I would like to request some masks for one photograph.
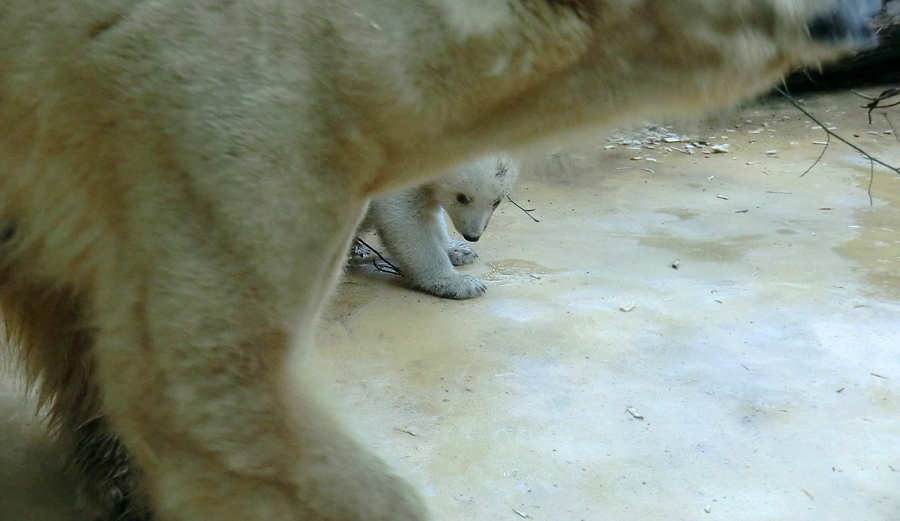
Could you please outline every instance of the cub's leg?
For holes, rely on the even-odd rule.
[[[88,325],[88,319],[85,315],[86,303],[71,290],[37,283],[23,282],[10,268],[0,279],[0,313],[13,348],[23,363],[29,381],[38,385],[39,403],[49,407],[48,427],[52,429],[69,455],[68,467],[80,477],[78,508],[87,519],[102,521],[141,521],[151,519],[146,498],[141,492],[140,472],[134,464],[133,459],[112,430],[102,408],[102,396],[94,380],[94,365],[90,349],[95,333]]]
[[[467,256],[461,249],[453,250],[440,209],[422,207],[421,199],[410,193],[392,196],[382,204],[377,201],[372,203],[370,210],[372,219],[382,241],[400,269],[406,283],[413,288],[441,297],[457,299],[468,299],[482,295],[486,290],[484,284],[477,278],[457,272],[451,259],[455,257],[457,262]],[[475,256],[470,248],[469,255]]]

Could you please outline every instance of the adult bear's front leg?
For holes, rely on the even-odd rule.
[[[206,235],[193,235],[190,211],[171,221],[164,219],[142,228],[149,231],[104,273],[93,297],[98,336],[93,351],[97,383],[104,398],[104,410],[141,467],[152,505],[160,520],[195,521],[305,520],[314,521],[423,521],[429,516],[417,493],[389,465],[363,445],[322,399],[315,379],[302,368],[303,352],[308,348],[321,303],[328,294],[348,241],[343,237],[355,224],[351,216],[343,223],[302,231],[301,244],[317,246],[291,268],[279,271],[267,268],[267,258],[281,259],[292,246],[287,240],[259,250],[235,247],[241,240],[235,226],[226,226],[204,213]]]

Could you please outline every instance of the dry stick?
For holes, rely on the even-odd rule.
[[[898,136],[891,121],[890,120],[887,113],[885,112],[884,112],[880,114],[884,117],[884,118],[890,127],[891,128],[892,136],[893,134],[895,138],[900,144],[900,136]]]
[[[531,212],[535,211],[535,209],[531,209],[529,210],[524,208],[517,203],[513,200],[507,194],[507,198],[510,202],[521,210],[527,215],[535,222],[540,222],[539,220],[533,217],[530,213]]]
[[[870,160],[870,176],[869,183],[867,189],[867,193],[871,207],[873,206],[872,187],[874,180],[874,162]]]
[[[828,135],[836,138],[862,155],[872,163],[877,163],[900,175],[900,169],[887,164],[880,160],[875,158],[857,146],[828,129],[825,124],[821,122],[805,109],[782,89],[778,88],[776,90],[784,97],[795,107],[820,126]],[[872,164],[871,172],[870,187],[874,174],[874,167]],[[871,194],[870,195],[870,205],[872,205]]]
[[[373,266],[378,270],[383,272],[392,274],[397,275],[401,275],[401,271],[394,265],[390,262],[377,250],[358,237],[356,240],[358,242],[376,254],[376,256],[390,268],[390,270],[386,269],[381,266],[380,267],[374,259],[373,262]]]
[[[872,112],[875,108],[886,108],[900,105],[900,102],[896,102],[888,105],[879,105],[879,103],[887,99],[900,95],[900,88],[893,87],[895,88],[890,88],[883,91],[876,97],[869,96],[852,89],[851,92],[871,102],[861,108],[868,108],[868,123],[872,125],[872,120],[871,116]]]
[[[850,89],[850,91],[858,96],[870,101],[879,102],[885,99],[899,95],[900,95],[900,88],[890,88],[883,91],[877,96],[873,97],[860,92],[854,89]]]
[[[830,134],[826,134],[826,143],[822,151],[818,157],[812,165],[802,174],[798,177],[803,177],[813,169],[820,161],[824,155],[828,148],[830,144]]]

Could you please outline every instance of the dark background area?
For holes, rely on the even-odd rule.
[[[788,88],[793,92],[816,90],[827,90],[860,86],[883,85],[887,86],[900,84],[900,0],[888,0],[882,12],[875,18],[874,23],[881,42],[878,48],[864,52],[819,70],[806,69],[797,71],[789,76],[786,81]]]

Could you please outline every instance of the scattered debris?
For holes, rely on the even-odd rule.
[[[631,303],[624,305],[619,308],[622,311],[627,313],[634,309],[637,305],[634,303]]]
[[[677,259],[671,263],[670,266],[672,268],[676,270],[678,270],[680,265],[680,260]]]
[[[874,373],[870,373],[871,375],[882,379],[887,379],[885,380],[891,379],[887,377],[873,372]]]
[[[728,153],[730,144],[717,144],[710,147],[712,153]]]
[[[719,194],[715,197],[725,200],[729,200],[730,199],[726,196]]]
[[[814,497],[810,492],[805,489],[801,488],[801,489],[809,498],[809,499],[814,501]]]
[[[778,152],[779,151],[772,149],[774,150],[769,150],[765,152],[765,155],[772,156],[772,155],[776,155]]]
[[[644,416],[640,414],[631,406],[630,406],[626,409],[626,413],[627,412],[633,416],[633,418],[640,420],[644,420]]]
[[[708,505],[704,508],[704,512],[708,514],[711,512],[711,507],[712,506]]]
[[[679,135],[669,131],[663,127],[655,125],[650,125],[640,129],[629,130],[621,130],[616,132],[607,138],[604,149],[614,149],[618,145],[637,150],[644,149],[655,149],[657,144],[674,143],[685,143],[686,148],[705,145],[706,143],[690,137]],[[680,152],[689,153],[693,153],[680,150]]]
[[[409,430],[398,428],[396,427],[393,429],[399,432],[405,433],[414,437],[418,437],[418,434]]]
[[[530,518],[530,516],[528,514],[515,509],[512,509],[513,512],[523,518]]]
[[[839,389],[835,392],[837,393],[841,393],[846,389],[843,387]]]

